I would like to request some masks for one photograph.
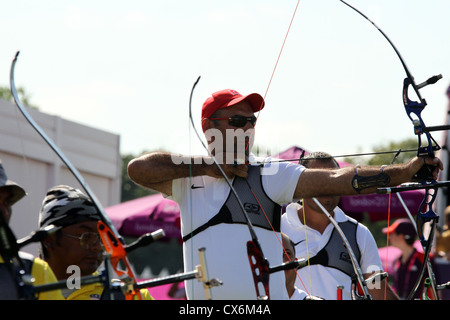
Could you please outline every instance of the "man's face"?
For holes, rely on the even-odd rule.
[[[101,245],[101,241],[98,237],[98,241],[93,241],[91,246],[87,249],[79,239],[84,233],[89,233],[98,234],[97,225],[96,221],[86,221],[62,228],[60,236],[59,235],[57,241],[55,236],[51,249],[49,249],[53,263],[59,263],[59,269],[67,270],[67,266],[76,265],[80,268],[81,276],[89,275],[96,271],[97,269],[103,261],[103,249]]]
[[[316,198],[329,213],[333,211],[339,203],[340,199],[340,196],[321,196]],[[325,161],[311,160],[307,167],[310,169],[339,169],[333,161]],[[322,212],[322,209],[311,199],[304,199],[304,204],[309,207],[318,212]]]
[[[0,187],[0,209],[7,223],[9,223],[11,217],[12,211],[12,207],[11,200],[12,194],[9,188],[4,187]]]
[[[254,128],[250,121],[246,121],[243,127],[234,126],[229,122],[228,118],[235,116],[250,117],[255,116],[249,102],[243,101],[233,106],[221,109],[215,113],[214,118],[225,118],[227,119],[213,120],[208,120],[210,124],[209,129],[205,133],[209,141],[210,141],[209,146],[214,155],[217,157],[220,163],[221,158],[224,163],[232,164],[234,160],[243,161],[248,161],[248,156],[252,148],[254,139]]]

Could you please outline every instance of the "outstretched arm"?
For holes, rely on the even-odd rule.
[[[217,166],[210,157],[200,156],[186,156],[179,154],[164,152],[150,152],[142,155],[130,161],[128,165],[128,174],[131,180],[140,186],[154,190],[168,195],[172,195],[172,182],[174,179],[183,178],[191,176],[201,176],[205,175],[217,178],[223,177]],[[230,178],[234,176],[247,177],[247,167],[244,165],[238,165],[236,166],[224,164],[221,166],[225,173]]]
[[[355,176],[355,167],[347,167],[339,169],[306,169],[300,176],[294,195],[294,199],[309,198],[324,195],[353,195],[357,194],[352,181]],[[437,179],[439,170],[443,170],[443,165],[439,158],[421,158],[415,157],[406,163],[385,166],[382,170],[381,166],[364,166],[357,169],[358,176],[363,177],[374,177],[383,172],[388,179],[387,185],[377,185],[376,183],[371,187],[362,189],[360,193],[366,194],[375,192],[377,188],[385,186],[396,186],[403,183],[412,181],[412,177],[426,164],[435,166],[433,173],[433,178]]]

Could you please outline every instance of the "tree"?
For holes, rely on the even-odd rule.
[[[394,163],[403,163],[409,161],[417,152],[417,139],[413,138],[409,138],[404,140],[397,142],[392,141],[385,144],[380,144],[374,147],[373,150],[374,153],[381,153],[379,154],[373,155],[368,158],[358,157],[348,157],[344,159],[344,161],[355,164],[374,165],[386,165]],[[395,152],[400,150],[402,151],[397,156]],[[383,153],[387,151],[390,153]]]
[[[26,93],[25,89],[21,87],[20,87],[16,89],[20,99],[24,105],[35,109],[38,109],[38,107],[30,103],[31,94]],[[11,102],[14,103],[14,100],[11,91],[9,87],[3,86],[4,87],[0,87],[0,98]]]
[[[152,190],[146,189],[134,183],[129,177],[127,171],[127,167],[129,162],[136,157],[136,155],[130,154],[122,155],[122,174],[121,197],[121,202],[123,202],[135,199],[156,193]]]

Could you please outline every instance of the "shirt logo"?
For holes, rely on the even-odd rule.
[[[259,214],[259,209],[261,208],[257,205],[252,203],[245,203],[244,206],[245,210],[250,213]]]
[[[346,262],[351,263],[350,254],[349,256],[348,252],[341,252],[340,257],[339,259]]]

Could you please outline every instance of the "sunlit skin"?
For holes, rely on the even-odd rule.
[[[224,163],[233,164],[226,162],[227,157],[220,157],[221,151],[226,155],[228,153],[232,153],[233,161],[242,156],[240,155],[245,155],[245,159],[239,159],[248,162],[248,157],[252,147],[252,141],[254,138],[254,128],[249,121],[244,127],[238,128],[230,125],[226,119],[218,120],[212,120],[206,119],[206,130],[205,134],[208,134],[208,129],[215,129],[219,131],[221,135],[223,143],[222,146],[222,150],[217,150],[218,149],[211,150],[214,155],[220,158],[217,160],[225,159],[221,162]],[[252,108],[248,102],[244,101],[227,108],[219,109],[215,114],[215,118],[227,118],[236,115],[241,115],[247,117],[253,116],[254,114]],[[245,140],[245,143],[239,143],[235,137],[232,141],[227,140],[230,138],[230,134],[234,133],[246,136],[242,138],[242,142]],[[210,146],[215,142],[214,136],[216,132],[212,130],[212,138],[209,142]]]
[[[301,222],[305,225],[304,216],[306,220],[306,225],[322,233],[330,222],[328,218],[311,197],[307,199],[303,199],[303,202],[305,213],[304,215],[303,208],[298,211],[298,215]],[[316,198],[328,212],[329,212],[331,216],[335,216],[333,210],[334,210],[338,204],[340,200],[340,196],[321,196]],[[329,161],[310,160],[307,168],[318,169],[334,169],[339,167],[333,162]]]
[[[63,235],[58,232],[59,234],[52,235],[46,239],[45,244],[48,251],[48,256],[47,261],[53,270],[58,280],[66,279],[72,274],[67,272],[67,268],[72,265],[80,266],[81,276],[85,276],[90,275],[97,270],[97,269],[103,261],[103,251],[100,240],[91,249],[85,249],[81,247],[79,239]],[[78,236],[86,232],[98,233],[96,221],[87,221],[74,224],[61,229],[62,232],[68,234]]]

